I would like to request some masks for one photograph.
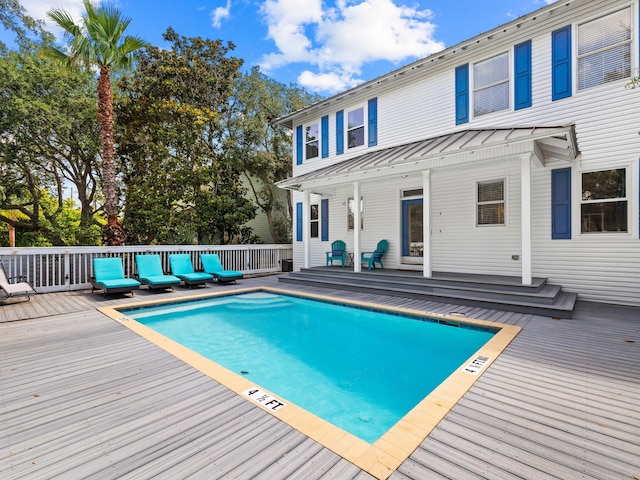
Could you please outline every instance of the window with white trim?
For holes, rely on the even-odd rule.
[[[618,169],[590,172],[583,172],[581,176],[581,233],[605,232],[628,232],[628,205],[626,180],[627,176],[625,167]]]
[[[478,62],[473,65],[473,94],[474,116],[479,116],[490,113],[507,109],[510,107],[510,78],[509,53],[505,52],[488,59]]]
[[[319,204],[311,204],[310,207],[310,238],[319,238]]]
[[[347,144],[348,148],[352,148],[364,145],[365,143],[365,111],[364,106],[347,112]]]
[[[505,225],[505,179],[477,182],[477,200],[476,204],[477,218],[477,226],[488,225]]]
[[[315,158],[319,156],[319,123],[316,123],[305,126],[305,158],[308,159]]]
[[[631,26],[631,7],[627,8],[585,23],[578,25],[577,34],[578,90],[581,90],[621,79],[631,77],[631,45],[632,41]]]
[[[354,231],[355,219],[355,205],[354,198],[350,197],[347,201],[347,231]],[[364,201],[362,196],[360,202],[360,229],[363,230],[364,226]]]

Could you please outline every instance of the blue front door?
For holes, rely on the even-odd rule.
[[[422,258],[423,254],[423,199],[410,199],[402,201],[402,252],[403,260],[408,260],[418,258]]]

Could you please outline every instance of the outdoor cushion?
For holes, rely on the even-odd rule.
[[[200,258],[205,272],[211,274],[220,283],[234,282],[239,279],[243,279],[243,273],[235,270],[225,270],[221,263],[218,254],[200,254]]]
[[[140,282],[134,279],[126,278],[124,274],[123,264],[121,258],[111,257],[99,257],[93,259],[93,264],[92,291],[95,289],[102,289],[104,296],[111,293],[129,293],[140,287]]]
[[[171,254],[169,259],[172,273],[174,275],[181,279],[187,286],[204,285],[206,281],[214,279],[212,274],[201,272],[195,272],[193,266],[190,254]]]
[[[172,275],[165,275],[163,271],[159,255],[155,254],[147,254],[143,255],[136,255],[135,259],[138,271],[138,277],[142,283],[148,285],[151,289],[170,288],[174,285],[180,284],[181,280],[177,277]]]

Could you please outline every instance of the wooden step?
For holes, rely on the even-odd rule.
[[[367,273],[357,273],[346,271],[338,273],[331,269],[306,269],[281,276],[279,282],[309,285],[318,287],[378,293],[387,295],[417,299],[424,299],[441,302],[511,311],[563,318],[570,318],[578,295],[563,292],[559,286],[547,284],[545,279],[538,279],[535,286],[517,286],[514,281],[495,276],[486,284],[481,282],[481,276],[475,275],[471,282],[466,275],[462,275],[459,280],[455,279],[456,273],[445,279],[425,278],[414,275],[402,275],[403,272]]]

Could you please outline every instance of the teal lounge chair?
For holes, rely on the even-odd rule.
[[[206,281],[213,280],[213,276],[210,274],[202,272],[195,272],[193,266],[190,254],[171,254],[169,258],[171,270],[171,273],[182,280],[186,286],[192,287],[198,285],[205,285]]]
[[[212,275],[220,283],[228,283],[232,282],[236,284],[236,280],[243,278],[243,273],[235,270],[225,270],[221,263],[218,254],[200,254],[200,258],[202,263],[204,272]]]
[[[381,240],[377,245],[376,250],[372,252],[365,252],[361,253],[361,263],[367,264],[367,269],[370,270],[375,267],[375,263],[379,263],[380,268],[384,268],[382,262],[382,258],[386,252],[388,248],[388,242],[385,240]]]
[[[140,288],[140,282],[134,279],[126,278],[124,274],[122,259],[113,257],[108,257],[104,258],[93,258],[93,276],[91,277],[92,291],[101,289],[105,298],[108,294],[117,293],[133,293],[133,290]]]
[[[330,262],[332,266],[334,261],[341,261],[343,269],[347,262],[347,258],[346,243],[340,240],[336,240],[331,245],[331,251],[326,253],[326,267],[328,268]]]
[[[150,290],[171,288],[175,285],[179,285],[181,281],[178,277],[171,275],[166,275],[163,271],[161,263],[160,256],[156,254],[146,254],[144,255],[136,255],[135,259],[138,272],[138,278],[142,284],[147,285]]]

